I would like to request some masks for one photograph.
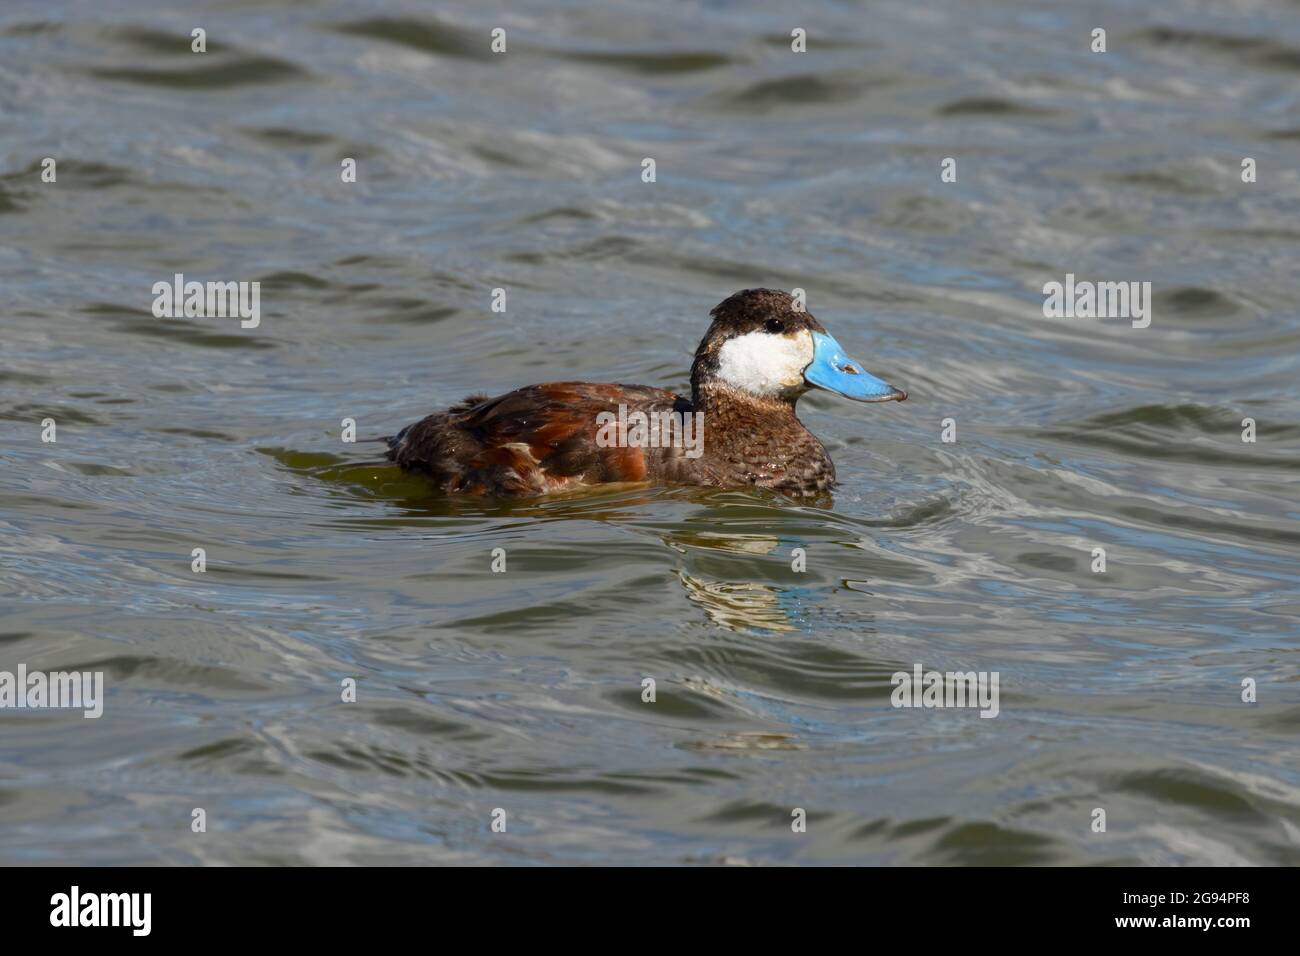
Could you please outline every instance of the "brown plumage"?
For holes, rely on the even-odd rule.
[[[480,394],[410,425],[388,439],[390,459],[405,469],[428,474],[444,493],[510,497],[526,497],[611,482],[767,487],[796,497],[829,491],[835,481],[835,469],[823,446],[795,416],[795,403],[812,384],[804,380],[801,369],[813,361],[814,334],[826,332],[812,315],[795,309],[789,294],[759,288],[735,293],[712,311],[713,322],[697,350],[692,370],[690,401],[663,389],[634,385],[557,382],[529,386],[492,398]],[[599,416],[619,417],[621,405],[623,417],[702,414],[703,442],[698,452],[684,441],[661,447],[638,447],[636,430]],[[865,376],[844,358],[840,372]],[[903,399],[906,394],[894,389],[886,398]]]

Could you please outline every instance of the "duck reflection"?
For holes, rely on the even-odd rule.
[[[690,601],[702,608],[712,623],[730,630],[758,629],[781,632],[798,630],[791,616],[791,591],[808,590],[804,588],[781,589],[756,581],[716,580],[684,569],[677,573]],[[751,556],[770,556],[782,551],[788,555],[799,544],[764,534],[680,531],[670,535],[666,542],[683,554],[693,551],[718,552]]]
[[[713,623],[732,630],[742,630],[756,628],[777,631],[796,631],[786,611],[781,605],[779,592],[768,586],[752,582],[705,581],[682,571],[678,574],[690,600],[701,607]]]

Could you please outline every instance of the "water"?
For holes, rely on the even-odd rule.
[[[0,713],[0,861],[12,863],[807,863],[1294,864],[1300,861],[1298,465],[1300,10],[1294,3],[815,2],[809,5],[609,3],[420,4],[372,0],[180,5],[9,0],[0,14],[0,280],[4,293],[0,394],[0,669],[103,670],[108,695],[101,720],[63,711]],[[625,488],[527,503],[441,500],[339,437],[342,418],[377,436],[463,397],[561,377],[682,388],[710,306],[749,286],[808,289],[810,311],[875,374],[910,390],[907,404],[868,407],[814,394],[799,408],[834,456],[842,484],[832,500],[801,504],[757,493]],[[154,319],[151,286],[179,272],[197,280],[261,281],[262,325],[244,331],[234,319]],[[1042,285],[1065,278],[1153,282],[1153,324],[1042,317]],[[999,672],[1001,714],[891,708],[892,673],[923,668]],[[188,52],[192,27],[208,30],[209,53]],[[1108,53],[1089,52],[1093,27],[1108,28]],[[57,157],[57,184],[39,181],[44,156]],[[489,311],[492,288],[508,289],[508,312]],[[808,30],[808,53],[789,51],[794,26]],[[507,29],[507,55],[488,52],[496,26]],[[57,420],[57,444],[39,441],[44,417]],[[940,182],[940,160],[952,156],[959,181]],[[641,182],[642,158],[657,159],[657,183]],[[657,703],[642,703],[642,678],[657,679]],[[1245,156],[1257,160],[1258,183],[1240,181]],[[1257,420],[1258,442],[1240,441],[1244,417]],[[490,572],[493,548],[508,553],[507,573]],[[358,182],[340,182],[346,157],[358,160]],[[807,833],[791,832],[792,809],[807,810]],[[1241,702],[1243,678],[1257,682],[1258,703]]]

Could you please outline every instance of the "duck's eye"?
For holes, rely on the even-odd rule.
[[[784,332],[785,328],[783,324],[780,320],[770,319],[766,323],[766,331],[771,334],[780,334]]]

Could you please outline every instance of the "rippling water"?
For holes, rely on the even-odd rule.
[[[952,0],[806,4],[514,3],[314,2],[102,5],[9,0],[0,12],[0,280],[4,293],[0,402],[0,669],[103,670],[108,694],[101,720],[61,711],[0,711],[0,861],[11,863],[1300,863],[1298,588],[1300,5],[1280,2],[1045,3]],[[834,456],[842,483],[832,502],[797,503],[759,493],[625,488],[527,503],[442,500],[339,437],[343,417],[365,436],[387,433],[464,395],[562,377],[682,388],[710,307],[740,287],[807,288],[810,310],[873,371],[912,393],[903,406],[863,406],[813,394],[800,411]],[[891,708],[892,673],[924,668],[999,672],[1001,714]],[[262,321],[153,318],[151,285],[178,272],[197,280],[261,281]],[[1065,277],[1152,282],[1153,322],[1043,318],[1042,286]],[[189,52],[193,27],[208,30],[208,53]],[[507,54],[489,52],[492,28],[507,30]],[[790,52],[792,28],[807,29],[808,53]],[[508,312],[489,310],[492,288],[508,289]],[[957,183],[939,181],[944,157],[958,160]],[[1088,49],[1096,26],[1107,29],[1108,53]],[[492,549],[507,549],[507,573],[490,572]],[[357,159],[358,182],[341,183],[342,159]],[[1241,182],[1242,157],[1257,161],[1258,182]],[[57,158],[57,183],[40,181],[45,156]],[[191,833],[193,808],[206,809],[208,833]],[[642,158],[657,160],[657,183],[641,182]],[[657,679],[657,702],[642,703],[642,678]]]

